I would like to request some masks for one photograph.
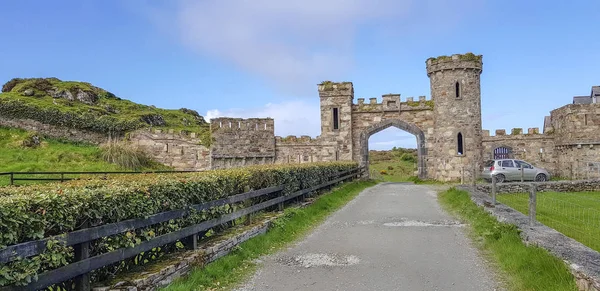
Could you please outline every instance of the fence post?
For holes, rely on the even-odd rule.
[[[64,182],[64,173],[61,173],[61,183]]]
[[[529,225],[532,226],[535,224],[536,216],[536,188],[535,184],[532,183],[530,187],[529,200]]]
[[[90,242],[83,242],[74,246],[74,256],[75,254],[74,260],[75,262],[83,260],[89,258],[90,246]],[[76,291],[87,291],[91,290],[90,280],[89,273],[84,274],[74,278],[75,288]],[[89,227],[89,222],[85,222],[81,229]]]
[[[476,167],[477,169],[477,164],[475,161],[473,164],[473,170],[472,181],[472,185],[475,189],[476,184],[477,174]]]
[[[14,185],[14,174],[12,171],[10,174],[10,185]]]
[[[521,182],[524,182],[524,168],[522,164],[520,166],[521,178]]]
[[[496,185],[496,176],[494,175],[492,175],[492,186],[491,190],[492,194],[492,204],[494,205],[498,204],[496,202],[496,196],[497,192]]]

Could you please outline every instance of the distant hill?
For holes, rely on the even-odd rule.
[[[210,134],[209,125],[198,112],[186,108],[176,109],[162,109],[151,106],[139,104],[116,96],[108,91],[85,82],[63,81],[56,78],[15,78],[3,85],[0,95],[0,118],[19,119],[30,119],[46,124],[89,131],[104,134],[123,134],[140,128],[172,129],[176,131],[196,132],[206,146],[210,145]]]

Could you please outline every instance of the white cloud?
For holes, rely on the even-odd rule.
[[[147,1],[145,7],[141,8],[162,31],[170,31],[188,47],[207,57],[220,59],[236,66],[249,73],[259,75],[281,86],[288,87],[294,84],[316,83],[325,80],[347,79],[347,72],[352,69],[355,48],[359,31],[366,28],[393,31],[398,33],[397,37],[422,29],[431,30],[424,34],[431,37],[432,33],[439,33],[460,21],[463,15],[469,15],[480,0],[466,0],[459,3],[447,0],[286,0],[180,0],[163,4]]]
[[[216,117],[258,118],[264,118],[269,117],[275,119],[275,134],[280,136],[295,135],[308,135],[315,137],[320,134],[320,108],[317,99],[314,103],[309,103],[303,100],[292,100],[279,103],[270,103],[261,107],[253,108],[232,108],[221,111],[217,109],[207,111],[205,118],[209,120]]]

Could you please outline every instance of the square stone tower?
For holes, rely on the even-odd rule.
[[[335,82],[326,81],[318,85],[318,90],[320,99],[321,119],[321,137],[324,143],[334,149],[331,160],[352,160],[352,104],[354,97],[353,83],[349,82],[333,83]]]

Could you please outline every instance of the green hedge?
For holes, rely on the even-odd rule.
[[[10,187],[0,188],[0,249],[7,246],[68,232],[79,229],[84,225],[96,226],[136,218],[143,218],[156,213],[183,208],[192,204],[197,204],[253,190],[285,184],[284,194],[323,183],[326,178],[337,172],[357,167],[356,163],[346,162],[288,165],[273,165],[224,170],[209,171],[201,173],[163,174],[159,179],[156,174],[114,176],[107,180],[94,179],[75,181],[63,184],[49,184],[19,187]],[[196,213],[184,219],[174,220],[138,230],[97,240],[92,245],[92,256],[123,247],[132,246],[157,236],[234,211],[244,205],[228,205],[200,213]],[[15,283],[26,283],[35,279],[35,274],[67,264],[73,259],[72,248],[54,244],[49,246],[45,254],[13,262],[0,267],[0,286]],[[110,273],[127,269],[128,265],[124,263],[97,271],[93,275],[94,281],[106,279]],[[135,259],[145,262],[159,257],[164,250],[158,249]]]

